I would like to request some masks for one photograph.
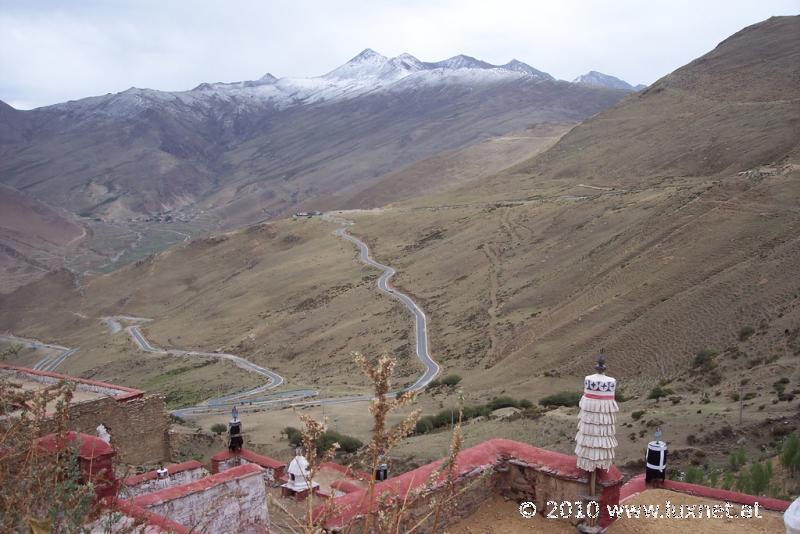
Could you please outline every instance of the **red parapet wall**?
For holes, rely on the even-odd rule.
[[[50,381],[65,381],[72,382],[79,386],[82,385],[92,389],[103,390],[108,390],[111,392],[118,392],[114,395],[109,395],[118,401],[122,402],[143,396],[145,392],[140,390],[99,381],[84,379],[68,375],[57,373],[37,370],[30,368],[14,366],[0,363],[0,370],[4,370],[30,376],[34,380],[38,378],[51,379]]]
[[[785,512],[791,502],[768,497],[758,496],[690,483],[668,480],[653,486],[647,486],[645,482],[645,475],[641,474],[631,479],[620,489],[620,502],[624,502],[637,495],[649,489],[664,489],[713,500],[753,506],[757,501],[760,507],[779,512]]]
[[[186,462],[174,464],[170,464],[165,466],[170,476],[181,472],[199,469],[204,469],[203,464],[195,460],[191,460]],[[136,486],[145,482],[157,479],[158,475],[157,470],[154,470],[124,478],[124,486]]]
[[[559,479],[561,487],[570,484],[575,488],[588,483],[588,473],[578,468],[576,457],[536,447],[523,443],[505,439],[493,439],[460,452],[456,460],[455,477],[459,480],[466,480],[490,469],[496,469],[499,477],[508,476],[508,466],[514,465],[517,470],[537,472],[538,476]],[[342,511],[326,521],[325,527],[332,529],[342,528],[368,512],[378,497],[387,494],[401,503],[414,491],[425,487],[430,477],[441,465],[444,460],[439,460],[375,485],[373,503],[369,504],[365,489],[336,498],[334,508]],[[623,475],[614,465],[607,471],[598,471],[597,483],[601,493],[601,511],[606,509],[606,505],[618,504]],[[535,495],[538,499],[547,498],[533,487],[525,487],[525,482],[506,487],[508,491],[529,491],[529,495]],[[443,485],[445,474],[442,473],[430,493],[434,493]],[[325,504],[314,509],[315,518],[326,512]],[[606,513],[601,516],[601,525],[611,523]],[[504,490],[496,486],[494,491],[499,493]]]
[[[272,469],[276,480],[284,476],[287,464],[267,456],[256,453],[247,449],[242,449],[234,453],[228,450],[222,451],[214,455],[211,459],[211,470],[212,474],[225,471],[225,464],[241,465],[250,463],[258,465],[266,469]]]

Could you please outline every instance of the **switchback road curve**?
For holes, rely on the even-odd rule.
[[[419,377],[415,383],[407,387],[402,391],[417,391],[426,387],[440,371],[440,365],[429,355],[429,349],[427,323],[427,316],[420,306],[413,301],[409,296],[391,287],[389,281],[396,273],[395,269],[379,262],[372,258],[367,244],[347,232],[347,227],[353,224],[351,221],[330,217],[326,219],[345,225],[336,230],[335,234],[353,243],[358,247],[361,262],[379,269],[383,271],[377,282],[379,290],[398,300],[406,306],[415,318],[416,355],[426,368],[425,372]]]
[[[266,392],[285,384],[284,378],[278,374],[236,355],[223,353],[160,348],[152,345],[142,333],[141,325],[152,320],[145,318],[121,315],[101,318],[113,334],[125,330],[139,348],[144,352],[176,356],[189,356],[227,360],[243,370],[257,374],[265,378],[267,382],[254,388],[206,400],[197,405],[172,411],[174,415],[182,417],[227,411],[233,407],[261,409],[286,405],[303,406],[372,401],[372,395],[358,395],[328,398],[316,398],[320,392],[310,389],[287,390],[271,393]],[[361,262],[383,271],[376,284],[380,291],[399,301],[411,312],[415,319],[416,355],[425,367],[424,373],[413,383],[399,391],[418,391],[424,389],[440,371],[440,366],[429,354],[427,316],[420,306],[407,295],[393,288],[388,281],[396,274],[396,270],[373,259],[367,244],[347,232],[347,227],[353,225],[352,221],[326,215],[323,219],[343,225],[333,233],[357,246]],[[36,368],[52,371],[78,349],[48,345],[11,336],[0,336],[5,339],[17,341],[33,347],[41,346],[62,351],[57,357],[47,358],[37,364]],[[132,323],[124,327],[121,322]]]

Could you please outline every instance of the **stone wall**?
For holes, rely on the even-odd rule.
[[[124,463],[135,465],[153,464],[169,460],[169,448],[168,437],[169,421],[163,396],[155,394],[150,394],[124,401],[118,401],[113,398],[102,398],[71,405],[69,411],[69,428],[86,434],[96,435],[97,426],[103,424],[111,435],[111,444],[117,451],[119,460]]]
[[[119,461],[133,465],[154,464],[168,460],[170,454],[168,437],[169,421],[163,397],[155,394],[148,395],[140,390],[93,380],[83,379],[62,374],[0,364],[0,376],[17,377],[49,384],[67,380],[74,384],[77,390],[89,391],[106,396],[70,404],[68,429],[91,435],[97,435],[97,427],[102,423],[111,434],[112,446],[116,449]],[[43,434],[53,430],[44,428]]]
[[[248,464],[184,485],[163,490],[138,497],[126,502],[145,508],[151,512],[198,532],[210,532],[222,534],[265,534],[269,528],[269,517],[267,507],[267,495],[261,468],[253,464]]]

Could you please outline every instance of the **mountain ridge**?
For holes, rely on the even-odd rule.
[[[632,91],[638,91],[647,87],[641,84],[635,86],[617,77],[592,70],[575,78],[572,82],[580,84]]]
[[[0,183],[23,191],[50,205],[69,210],[94,226],[139,225],[135,234],[111,227],[115,236],[151,236],[131,254],[119,255],[119,248],[136,244],[98,239],[102,244],[91,249],[109,255],[100,265],[115,264],[115,257],[134,261],[151,246],[156,250],[173,243],[176,234],[151,223],[169,218],[185,224],[179,232],[191,234],[226,229],[287,215],[298,209],[334,208],[393,172],[440,152],[455,150],[542,123],[576,123],[621,100],[627,92],[578,85],[542,77],[533,68],[514,60],[505,67],[476,68],[466,56],[456,58],[445,67],[424,64],[409,54],[386,58],[372,51],[322,77],[303,79],[279,78],[267,74],[259,80],[201,85],[190,91],[168,92],[138,88],[25,111],[0,109],[14,120],[0,121]],[[95,228],[95,237],[109,233]]]

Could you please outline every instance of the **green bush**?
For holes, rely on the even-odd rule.
[[[417,422],[415,426],[415,434],[424,434],[433,430],[435,427],[431,416],[425,416],[420,418]]]
[[[438,379],[434,379],[426,386],[426,390],[429,391],[438,387],[442,384],[441,383]]]
[[[211,432],[217,435],[221,434],[227,430],[227,426],[225,424],[221,423],[214,423],[210,428]]]
[[[569,391],[565,391],[550,395],[539,400],[539,404],[545,406],[578,406],[582,395],[580,392]]]
[[[737,470],[746,463],[746,454],[743,448],[740,448],[732,453],[729,459],[729,464],[733,470]]]
[[[503,396],[505,397],[498,397],[485,404],[480,405],[464,406],[461,412],[462,422],[471,419],[483,416],[488,417],[493,410],[509,406],[528,410],[533,407],[533,403],[526,399],[517,400],[511,397]],[[416,424],[415,429],[415,434],[424,434],[440,428],[447,427],[458,421],[459,415],[459,409],[454,407],[444,409],[434,415],[429,415],[421,417]]]
[[[781,463],[786,468],[794,475],[800,471],[800,439],[797,433],[795,431],[787,437],[781,448]]]
[[[779,394],[783,393],[784,392],[786,387],[789,382],[789,378],[784,377],[773,383],[773,387],[775,391]]]
[[[459,416],[459,411],[455,408],[449,408],[441,411],[434,416],[434,423],[437,428],[448,426],[457,421]]]
[[[287,427],[283,429],[282,433],[286,435],[289,442],[293,447],[297,447],[301,446],[303,442],[302,438],[302,434],[300,430],[294,427]]]
[[[321,435],[316,444],[318,454],[322,454],[331,447],[334,443],[338,443],[340,447],[339,451],[350,453],[355,452],[364,445],[361,441],[354,437],[342,434],[334,430],[328,430]]]
[[[746,327],[742,327],[739,331],[739,341],[745,341],[749,338],[755,333],[755,329],[753,327],[749,326],[744,326]]]
[[[511,397],[507,396],[501,396],[493,399],[487,404],[492,411],[498,409],[508,407],[512,407],[516,408],[520,406],[517,400]]]
[[[363,446],[362,442],[356,438],[351,436],[342,434],[336,431],[330,430],[324,433],[322,439],[328,443],[337,442],[340,446],[340,450],[347,453],[351,453],[355,452]],[[320,449],[319,445],[317,449]]]
[[[631,417],[635,420],[639,420],[646,412],[643,410],[639,410],[631,413]]]
[[[482,416],[487,417],[492,411],[488,405],[479,405],[475,406],[465,406],[463,409],[463,419],[466,420],[471,419]]]
[[[686,472],[685,477],[685,482],[695,484],[700,484],[704,481],[705,477],[705,473],[701,468],[693,466],[689,466]]]
[[[768,461],[761,463],[755,463],[750,467],[749,479],[750,487],[748,493],[752,492],[757,495],[763,495],[767,492],[773,473],[772,464]]]
[[[671,389],[660,386],[656,386],[656,387],[652,389],[648,396],[648,399],[658,399],[672,395],[674,393]]]
[[[456,374],[451,374],[446,376],[441,379],[441,384],[446,386],[453,387],[457,385],[462,379],[462,377]]]
[[[705,349],[698,352],[693,359],[692,368],[697,369],[706,369],[713,368],[715,365],[714,360],[718,353],[707,349]]]

